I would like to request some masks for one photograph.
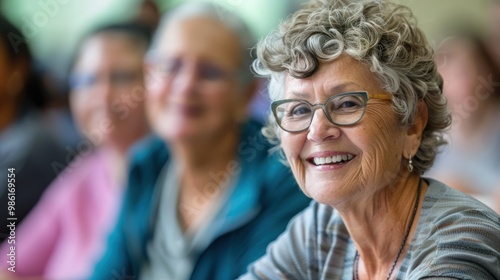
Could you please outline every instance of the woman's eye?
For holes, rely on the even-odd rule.
[[[354,110],[363,107],[363,103],[360,99],[353,97],[344,97],[337,100],[332,100],[330,108],[332,110]]]
[[[340,108],[350,108],[359,106],[360,105],[355,102],[351,101],[345,101],[340,104]]]
[[[158,66],[158,70],[159,70],[164,74],[170,74],[175,73],[179,71],[182,65],[180,61],[181,60],[173,59],[171,60],[169,60],[163,63]]]
[[[209,65],[200,65],[198,70],[201,78],[207,80],[219,80],[224,78],[226,74],[225,71],[215,66]]]
[[[300,105],[294,106],[291,111],[291,116],[301,116],[305,115],[310,114],[311,110],[309,106],[302,104]]]
[[[70,88],[75,89],[86,88],[92,86],[97,83],[98,78],[96,74],[92,73],[79,73],[77,74],[72,74],[69,80]]]

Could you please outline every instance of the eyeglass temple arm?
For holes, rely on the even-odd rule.
[[[391,99],[391,95],[387,93],[384,93],[372,94],[369,93],[367,94],[369,99],[389,99],[387,100]]]

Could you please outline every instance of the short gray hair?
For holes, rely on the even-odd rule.
[[[414,123],[419,100],[423,100],[428,108],[428,121],[423,133],[420,146],[413,159],[414,169],[421,174],[431,167],[438,152],[438,147],[447,143],[443,138],[443,131],[452,123],[446,100],[442,93],[443,81],[437,70],[433,51],[421,29],[417,27],[416,20],[409,8],[384,0],[359,1],[323,0],[313,2],[292,15],[264,39],[260,41],[257,47],[257,57],[253,65],[254,71],[260,75],[270,77],[269,92],[272,101],[284,98],[284,78],[287,73],[296,78],[305,78],[310,76],[318,69],[319,61],[332,61],[344,53],[369,66],[385,90],[392,94],[393,108],[399,115],[403,126],[408,127]],[[279,146],[279,129],[271,114],[268,126],[263,129],[264,135]]]
[[[208,18],[221,23],[235,34],[242,48],[243,65],[242,66],[242,74],[245,80],[249,80],[253,78],[251,67],[253,60],[251,56],[251,50],[254,46],[256,42],[255,37],[246,24],[238,15],[214,3],[206,2],[187,2],[189,3],[182,4],[165,14],[161,20],[157,31],[153,39],[151,50],[155,50],[157,47],[159,39],[162,35],[164,29],[172,23],[186,20],[194,18]]]

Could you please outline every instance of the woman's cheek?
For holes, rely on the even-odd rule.
[[[282,132],[281,137],[282,147],[286,157],[286,159],[289,164],[293,174],[299,186],[304,193],[309,196],[306,186],[305,169],[304,163],[300,157],[301,152],[304,144],[304,140],[300,138],[301,134],[294,135]]]
[[[367,110],[367,114],[370,118],[370,124],[364,126],[363,134],[367,137],[363,137],[363,141],[365,141],[363,155],[361,165],[361,177],[364,185],[387,185],[399,175],[400,171],[402,152],[402,142],[404,135],[401,131],[397,118],[393,115],[389,114],[383,110]]]

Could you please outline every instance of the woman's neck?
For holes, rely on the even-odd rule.
[[[236,156],[237,147],[239,139],[239,131],[236,129],[232,129],[222,135],[193,142],[186,142],[180,141],[176,143],[169,143],[174,158],[181,167],[180,171],[184,174],[201,176],[210,171],[214,171],[214,169],[220,169],[225,167],[229,161],[234,160]]]
[[[119,186],[121,187],[125,186],[127,171],[128,162],[127,160],[126,151],[112,145],[102,145],[99,149],[104,150],[105,156],[105,160],[108,167],[109,173],[109,177],[111,181],[111,187]]]
[[[346,207],[338,210],[358,251],[360,257],[358,267],[359,279],[385,279],[391,269],[402,246],[403,239],[408,236],[391,277],[396,275],[398,268],[403,260],[417,225],[421,206],[414,213],[415,219],[411,223],[411,218],[414,211],[420,177],[414,174],[406,178],[399,177],[396,183],[391,186],[383,188],[379,192],[351,203],[351,207]],[[419,204],[420,206],[428,186],[423,180],[420,191]]]
[[[235,170],[234,166],[238,164],[236,160],[237,156],[237,147],[239,139],[238,130],[234,130],[213,141],[208,141],[195,146],[191,145],[171,145],[174,160],[179,169],[180,188],[178,202],[178,210],[180,223],[184,231],[195,232],[202,223],[210,214],[223,191],[237,174],[234,174]]]
[[[130,148],[135,143],[142,138],[147,135],[148,132],[147,127],[140,131],[133,131],[135,132],[133,136],[126,136],[120,137],[116,136],[113,138],[107,138],[101,143],[94,143],[94,145],[98,145],[100,149],[105,150],[107,164],[108,164],[110,172],[110,178],[114,184],[118,184],[120,186],[125,186],[126,181],[128,164],[128,160],[127,155]]]

